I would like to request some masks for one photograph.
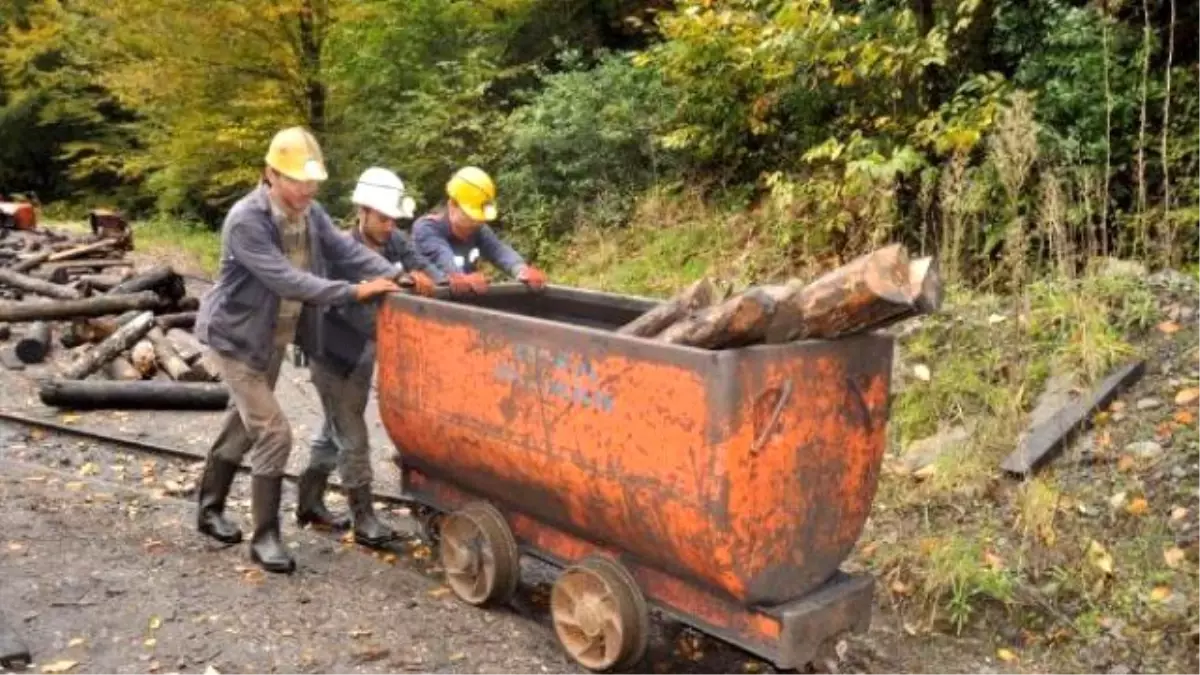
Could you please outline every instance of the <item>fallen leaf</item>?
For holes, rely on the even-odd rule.
[[[1004,662],[1011,662],[1017,659],[1015,653],[1008,649],[1004,648],[997,649],[997,658]]]
[[[1189,511],[1187,508],[1178,506],[1172,509],[1170,517],[1171,521],[1179,521],[1183,519],[1188,515]]]
[[[1171,569],[1176,569],[1184,558],[1185,554],[1183,550],[1177,547],[1171,547],[1173,548],[1164,549],[1163,555],[1165,564]]]
[[[439,598],[444,597],[448,595],[452,592],[450,588],[443,586],[429,591],[428,596],[435,598]]]
[[[67,482],[64,486],[67,490],[77,491],[81,490],[85,487],[85,483],[81,481],[73,481],[71,482]]]
[[[8,550],[14,552],[18,552],[24,550],[24,545],[17,542],[10,542],[8,545]]]
[[[1171,597],[1172,591],[1168,586],[1157,586],[1150,592],[1150,599],[1155,602],[1162,602]]]
[[[1194,415],[1189,411],[1185,410],[1177,411],[1173,418],[1178,423],[1182,425],[1191,425],[1195,423],[1196,419]]]
[[[65,424],[72,424],[80,419],[80,416],[76,414],[67,414],[60,417],[60,421]]]
[[[452,662],[460,661],[466,659],[465,653],[459,652],[451,655],[448,659]]]
[[[44,438],[46,434],[42,429],[34,428],[30,433],[30,438],[33,440],[38,441]]]
[[[68,644],[69,648],[83,645],[85,643],[85,639],[81,637],[77,637],[70,640]]]
[[[1188,388],[1178,392],[1175,398],[1175,403],[1178,405],[1189,405],[1200,399],[1200,388]]]
[[[1148,509],[1148,501],[1141,497],[1133,499],[1126,508],[1127,512],[1133,515],[1138,516],[1143,515]]]
[[[1113,570],[1113,560],[1104,547],[1099,542],[1092,540],[1089,547],[1088,556],[1092,565],[1106,574],[1112,574]]]
[[[99,466],[94,462],[87,462],[81,466],[79,473],[83,476],[91,476],[99,473]]]
[[[1123,401],[1116,400],[1111,403],[1109,407],[1110,411],[1115,412],[1119,412],[1125,409],[1126,405]]]
[[[147,638],[142,644],[147,648],[151,648],[155,647],[157,642],[155,638]]]
[[[908,596],[913,591],[911,586],[896,578],[890,585],[891,590],[898,595]]]
[[[1126,472],[1132,469],[1136,463],[1133,457],[1129,455],[1122,455],[1118,461],[1117,467],[1119,471]]]
[[[382,562],[389,564],[394,564],[397,562],[397,558],[396,554],[392,553],[388,553],[382,557]]]
[[[984,555],[985,563],[994,571],[1000,571],[1004,569],[1005,565],[1003,559],[997,555],[987,550]]]
[[[1126,503],[1127,493],[1123,492],[1119,492],[1112,496],[1109,501],[1111,507],[1115,509],[1122,507]]]
[[[931,373],[929,368],[923,364],[918,364],[913,368],[914,376],[918,379],[927,382],[931,381]]]
[[[1169,335],[1179,331],[1181,329],[1180,325],[1173,321],[1168,320],[1160,323],[1155,327],[1161,332]]]
[[[60,660],[41,666],[41,672],[44,673],[54,674],[65,673],[76,667],[79,662],[72,660]]]
[[[162,621],[160,617],[156,616],[152,616],[149,621],[149,629],[152,631],[159,629],[162,625]]]

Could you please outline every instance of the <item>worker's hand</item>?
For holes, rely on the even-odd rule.
[[[463,295],[471,292],[471,284],[467,275],[459,273],[449,275],[448,282],[452,293],[456,295]]]
[[[412,281],[415,291],[422,296],[430,297],[434,295],[436,286],[431,277],[420,271],[413,271],[408,275]]]
[[[546,275],[540,270],[532,266],[525,266],[518,275],[518,280],[536,290],[540,290],[545,287],[547,280]]]
[[[489,283],[486,277],[482,273],[476,272],[465,276],[472,290],[475,294],[483,294],[487,292]]]
[[[363,282],[354,286],[354,294],[357,301],[362,302],[386,293],[399,291],[400,287],[392,280],[384,277],[380,277],[369,281]]]

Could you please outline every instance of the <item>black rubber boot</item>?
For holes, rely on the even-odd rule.
[[[279,513],[283,476],[252,476],[252,511],[254,523],[254,530],[250,548],[252,560],[269,572],[290,573],[295,570],[295,562],[281,541]]]
[[[198,493],[199,505],[197,523],[197,529],[204,534],[225,544],[236,544],[242,541],[243,535],[238,527],[224,517],[223,512],[230,488],[237,471],[238,465],[215,457],[209,456],[200,483]]]
[[[348,498],[353,519],[354,536],[357,543],[374,548],[378,548],[383,546],[394,539],[396,535],[392,529],[382,523],[375,515],[370,487],[366,486],[348,491]]]
[[[324,502],[324,496],[328,483],[329,474],[309,467],[301,475],[298,482],[298,490],[296,514],[297,520],[300,526],[312,525],[321,528],[336,530],[344,530],[350,527],[351,519],[349,515],[335,515],[328,510]]]

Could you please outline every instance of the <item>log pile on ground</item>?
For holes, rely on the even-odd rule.
[[[942,289],[936,261],[931,256],[912,260],[901,244],[893,244],[857,258],[810,282],[794,279],[778,285],[755,285],[724,300],[718,298],[711,281],[705,278],[618,329],[619,333],[649,338],[664,342],[716,350],[759,344],[776,344],[809,339],[831,340],[881,329],[918,315],[936,312],[942,303]]]
[[[199,299],[188,295],[184,279],[168,265],[137,266],[124,255],[133,249],[133,233],[116,214],[104,213],[103,228],[93,222],[92,233],[75,235],[38,228],[20,231],[0,229],[0,365],[14,370],[45,363],[38,392],[44,404],[72,408],[172,408],[211,409],[225,405],[225,388],[191,332]]]

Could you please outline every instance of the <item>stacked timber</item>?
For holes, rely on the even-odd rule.
[[[132,232],[117,214],[106,212],[92,218],[92,233],[77,235],[37,228],[23,231],[5,230],[0,238],[0,365],[14,370],[43,365],[39,394],[44,404],[70,408],[175,408],[208,409],[225,407],[227,395],[214,367],[191,332],[199,300],[189,295],[183,277],[168,265],[139,266],[125,256],[133,247]]]
[[[931,256],[912,260],[901,244],[893,244],[859,257],[807,283],[795,278],[781,284],[755,285],[726,299],[718,297],[711,280],[703,279],[618,329],[618,333],[671,343],[716,350],[759,344],[775,344],[808,339],[831,340],[881,329],[918,315],[936,312],[941,306],[942,288],[936,262]]]

